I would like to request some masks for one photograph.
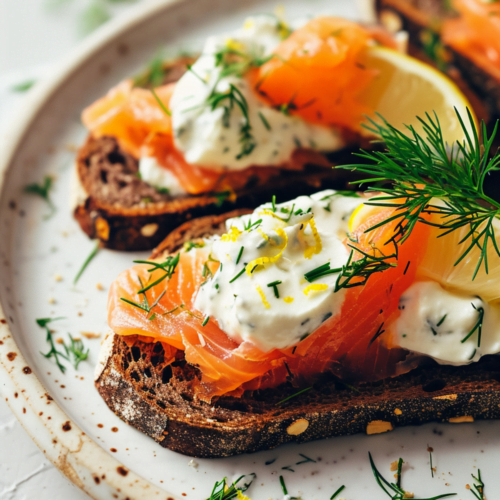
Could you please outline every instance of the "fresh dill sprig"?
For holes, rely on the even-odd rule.
[[[455,110],[465,138],[463,143],[457,140],[451,146],[445,142],[437,114],[432,117],[427,113],[425,119],[417,118],[424,132],[420,133],[411,126],[407,126],[406,134],[388,123],[380,116],[381,123],[370,119],[370,123],[366,128],[384,141],[387,150],[370,152],[363,150],[356,155],[367,160],[368,164],[353,164],[339,167],[360,172],[373,176],[354,183],[374,182],[392,183],[392,187],[369,187],[368,190],[380,192],[366,204],[395,208],[394,215],[370,228],[367,232],[397,220],[395,235],[389,240],[397,244],[403,243],[410,235],[418,221],[441,229],[440,237],[462,229],[468,230],[459,243],[466,245],[454,265],[459,264],[475,247],[481,252],[472,277],[473,280],[483,265],[488,274],[488,247],[492,248],[496,256],[500,258],[500,250],[495,238],[494,221],[500,217],[500,203],[487,196],[484,191],[484,183],[489,174],[500,169],[500,151],[491,156],[493,143],[498,129],[498,122],[489,138],[484,121],[480,127],[482,143],[471,112],[467,110],[469,127]],[[431,223],[423,214],[434,214],[438,216]]]
[[[252,474],[247,475],[251,477],[250,481],[241,485],[242,486],[237,486],[242,479],[246,477],[245,475],[240,476],[238,479],[229,485],[225,476],[221,481],[216,481],[210,496],[207,500],[230,500],[238,496],[238,492],[242,493],[246,491],[250,486],[255,478],[256,478],[256,474],[252,473]]]
[[[334,293],[340,290],[364,285],[371,275],[397,266],[397,263],[390,260],[397,258],[396,253],[387,256],[375,257],[351,245],[347,245],[352,249],[346,264],[342,266],[340,273],[335,284]],[[355,251],[361,254],[362,258],[353,261]]]
[[[330,498],[330,500],[335,500],[340,493],[345,489],[345,485],[341,485]]]
[[[81,276],[87,267],[93,259],[97,254],[99,250],[99,241],[96,241],[96,242],[93,249],[84,262],[76,275],[73,282],[73,285],[76,285]]]
[[[403,462],[401,458],[399,459],[398,464],[397,483],[391,483],[383,477],[375,466],[371,453],[368,453],[371,467],[376,481],[380,488],[393,500],[401,500],[408,498],[407,493],[401,486],[401,467]],[[424,499],[417,499],[420,500],[436,500],[456,495],[456,493],[447,493]]]
[[[89,348],[85,351],[84,345],[81,339],[74,339],[69,333],[70,342],[69,346],[63,341],[63,346],[66,352],[68,361],[72,358],[75,370],[77,370],[79,365],[81,361],[87,360],[89,352]]]
[[[47,334],[46,339],[50,346],[50,350],[46,353],[41,353],[46,359],[54,358],[56,364],[63,374],[67,368],[60,362],[59,357],[66,359],[68,359],[66,355],[60,352],[56,349],[51,330],[48,326],[49,323],[60,320],[66,318],[60,317],[55,318],[42,318],[36,319],[36,323],[41,327],[45,329]]]
[[[240,127],[240,141],[241,149],[235,158],[239,159],[250,154],[256,146],[256,142],[252,132],[252,128],[250,123],[248,102],[240,90],[234,84],[230,83],[228,91],[221,92],[213,90],[207,100],[206,104],[210,107],[213,112],[218,106],[222,106],[223,110],[223,126],[229,129],[231,112],[235,107],[239,108],[243,116],[243,123]]]
[[[479,316],[477,321],[473,327],[467,335],[461,341],[461,343],[465,343],[477,330],[478,334],[478,341],[477,346],[479,349],[481,342],[482,329],[485,311],[483,307],[476,308],[476,306],[471,302],[472,307],[477,311]]]
[[[164,262],[158,263],[153,261],[141,260],[136,260],[132,262],[139,264],[147,264],[153,266],[153,267],[147,270],[150,274],[151,273],[157,270],[162,271],[164,274],[158,279],[151,283],[146,286],[142,287],[137,293],[142,294],[146,292],[146,291],[160,283],[167,278],[170,279],[174,273],[177,266],[179,262],[180,257],[180,253],[178,253],[174,256],[168,256]]]
[[[473,484],[472,488],[470,490],[476,498],[478,500],[485,500],[484,492],[484,488],[485,486],[483,481],[482,481],[480,469],[478,469],[478,473],[477,477],[472,474],[471,475],[474,480],[477,484]]]
[[[251,51],[246,51],[228,47],[223,47],[215,53],[215,67],[221,67],[220,77],[223,78],[229,76],[243,77],[250,69],[260,67],[276,56],[277,55],[272,54],[268,56],[263,56]]]
[[[44,215],[44,219],[48,219],[55,213],[56,209],[51,200],[50,195],[50,191],[52,187],[53,183],[53,178],[47,174],[44,178],[42,183],[35,183],[29,184],[24,187],[24,192],[29,194],[33,194],[38,196],[45,200],[51,209],[50,213],[45,216]]]

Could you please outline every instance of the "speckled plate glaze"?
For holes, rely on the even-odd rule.
[[[289,445],[270,451],[226,459],[194,460],[164,449],[111,414],[93,387],[93,370],[99,353],[100,339],[84,340],[90,348],[89,361],[62,374],[54,363],[39,354],[48,350],[44,332],[35,322],[36,317],[65,317],[53,325],[56,337],[81,336],[81,332],[105,333],[106,329],[106,297],[110,282],[138,256],[101,250],[76,286],[72,286],[73,278],[94,245],[81,232],[69,212],[69,184],[75,148],[86,134],[79,122],[80,111],[119,80],[138,71],[163,46],[171,56],[182,50],[199,49],[206,35],[238,26],[247,14],[272,11],[276,4],[260,0],[173,0],[147,2],[127,16],[109,25],[86,41],[53,78],[32,91],[25,108],[0,151],[2,186],[0,201],[0,301],[0,387],[6,400],[31,437],[64,474],[95,499],[207,499],[216,480],[254,473],[258,476],[248,492],[253,500],[283,498],[278,476],[283,475],[290,494],[308,499],[327,499],[343,484],[347,486],[340,497],[354,500],[387,498],[375,483],[368,460],[368,451],[372,452],[381,471],[391,479],[390,462],[404,457],[404,487],[422,497],[457,491],[457,499],[474,499],[465,486],[472,483],[470,475],[481,468],[488,498],[494,499],[500,489],[499,465],[500,422],[478,422],[460,425],[431,424],[416,428],[402,428],[380,436],[353,436],[298,445]],[[355,18],[361,15],[354,2],[339,0],[291,0],[282,2],[289,18],[318,13],[333,13]],[[23,185],[39,181],[48,173],[56,178],[52,197],[58,211],[48,220],[49,207],[42,200],[22,193]],[[430,472],[428,446],[433,448],[434,479]]]

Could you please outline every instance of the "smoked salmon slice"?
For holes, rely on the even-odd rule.
[[[358,61],[360,53],[368,47],[369,42],[373,39],[369,31],[358,24],[344,19],[333,17],[321,17],[312,20],[303,27],[295,31],[274,50],[274,57],[258,69],[254,76],[256,89],[271,105],[286,109],[292,114],[298,115],[310,122],[328,126],[339,125],[352,130],[359,130],[365,115],[373,111],[360,103],[358,96],[370,83],[377,73],[364,67]]]
[[[264,353],[249,342],[237,343],[226,335],[212,317],[206,321],[194,307],[196,292],[208,276],[216,271],[218,264],[209,258],[209,249],[205,247],[180,252],[174,273],[152,287],[166,273],[151,264],[139,264],[121,274],[110,289],[108,307],[108,322],[113,331],[120,335],[141,335],[161,342],[184,352],[186,361],[200,370],[201,378],[192,381],[194,391],[201,400],[209,401],[215,396],[224,394],[241,395],[244,390],[274,387],[292,378],[295,384],[312,383],[319,374],[330,371],[343,378],[367,380],[377,380],[396,374],[396,364],[405,357],[404,351],[386,344],[384,333],[388,324],[398,313],[399,296],[414,282],[416,269],[425,251],[425,243],[428,236],[428,226],[418,222],[410,237],[398,248],[397,265],[382,272],[372,274],[364,285],[348,289],[340,314],[330,318],[308,337],[291,348]],[[366,253],[392,255],[393,246],[385,243],[394,235],[398,221],[393,221],[374,231],[366,232],[368,228],[394,214],[394,208],[380,208],[353,232],[345,242]],[[353,259],[363,259],[363,254],[353,250]],[[394,256],[390,261],[397,264]]]
[[[448,19],[443,23],[442,32],[443,42],[463,54],[471,58],[479,66],[484,68],[500,81],[500,5],[496,2],[489,2],[478,0],[452,0],[452,7],[458,12],[459,16]]]
[[[329,167],[330,163],[320,153],[306,149],[297,149],[288,162],[271,167],[251,167],[238,171],[225,171],[222,167],[217,170],[187,163],[182,153],[175,147],[172,132],[172,125],[170,117],[160,105],[150,90],[133,87],[132,80],[126,80],[108,92],[108,94],[85,109],[82,116],[83,123],[95,137],[112,136],[116,138],[123,149],[136,158],[143,156],[155,157],[160,165],[169,170],[179,181],[186,192],[193,195],[204,193],[227,191],[233,192],[241,189],[248,184],[251,178],[258,178],[261,184],[265,183],[273,176],[278,175],[281,169],[292,170],[301,170],[307,164]],[[175,84],[169,84],[155,89],[156,94],[167,110]]]

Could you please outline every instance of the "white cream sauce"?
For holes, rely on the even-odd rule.
[[[279,165],[289,160],[294,150],[301,146],[320,151],[332,151],[340,149],[344,143],[338,131],[309,123],[271,107],[259,98],[244,76],[234,74],[224,75],[222,66],[218,64],[216,54],[222,49],[230,48],[262,58],[269,56],[282,39],[282,26],[276,16],[263,15],[247,18],[243,27],[233,33],[208,37],[201,56],[176,85],[170,104],[175,143],[176,147],[183,152],[187,162],[209,168],[238,170],[253,166]],[[238,104],[226,97],[214,107],[207,103],[212,95],[231,92],[232,85],[238,101],[245,102],[248,108],[248,124]],[[249,124],[247,147],[247,153],[243,155],[242,128]],[[224,108],[229,107],[232,101],[232,106],[226,114]]]
[[[155,157],[146,157],[141,158],[139,162],[139,172],[143,181],[156,188],[168,189],[168,193],[173,196],[177,196],[185,194],[186,192],[176,176],[168,169],[159,164]]]
[[[411,351],[432,357],[440,364],[463,365],[479,360],[483,355],[500,353],[500,305],[485,302],[479,297],[447,291],[435,281],[415,282],[400,298],[400,316],[393,325],[394,337],[393,341],[398,345]],[[481,334],[478,326],[482,317]],[[472,335],[468,336],[473,331]]]
[[[211,257],[221,262],[219,269],[199,290],[194,307],[204,314],[216,319],[221,329],[238,342],[250,341],[265,353],[277,347],[282,349],[293,345],[319,327],[326,319],[339,313],[345,296],[344,289],[334,293],[338,273],[326,275],[310,284],[303,275],[328,262],[331,269],[339,268],[348,260],[348,252],[342,241],[346,237],[350,215],[364,199],[357,197],[347,197],[328,190],[309,197],[303,196],[283,204],[266,204],[256,209],[253,214],[228,221],[228,234],[212,241]],[[255,267],[258,258],[270,258],[271,262]]]

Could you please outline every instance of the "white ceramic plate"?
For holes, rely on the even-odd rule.
[[[63,375],[53,363],[39,354],[48,350],[44,331],[36,325],[35,318],[65,316],[52,326],[59,336],[67,338],[67,331],[78,337],[81,331],[106,332],[106,296],[110,282],[138,256],[101,250],[75,288],[71,281],[94,245],[82,233],[69,212],[69,186],[75,146],[82,142],[86,132],[79,122],[80,111],[119,80],[138,71],[162,47],[173,56],[181,50],[198,49],[208,34],[238,26],[247,14],[273,11],[276,4],[257,0],[186,0],[147,2],[141,9],[100,31],[85,43],[51,80],[34,91],[25,110],[13,127],[11,137],[2,147],[0,163],[4,177],[0,201],[0,296],[2,307],[0,325],[0,380],[3,394],[18,418],[41,449],[70,479],[96,499],[191,499],[208,498],[214,482],[227,475],[231,480],[242,474],[257,473],[257,478],[248,493],[255,500],[283,497],[278,476],[283,475],[290,494],[308,499],[328,499],[341,484],[347,485],[340,497],[353,500],[386,498],[375,482],[367,459],[371,450],[381,471],[390,479],[389,464],[401,456],[407,463],[404,468],[404,487],[422,497],[457,491],[457,499],[474,499],[464,486],[472,483],[470,475],[481,468],[490,500],[500,490],[499,459],[500,422],[479,422],[459,426],[431,424],[416,428],[402,428],[386,435],[347,437],[299,445],[289,445],[270,451],[226,459],[198,460],[190,464],[189,458],[164,449],[113,415],[93,388],[93,371],[100,345],[99,340],[85,340],[90,349],[89,362],[82,362],[77,372],[71,366]],[[320,13],[333,13],[353,18],[359,16],[354,3],[340,0],[290,0],[282,2],[289,18]],[[41,199],[21,193],[27,183],[38,182],[49,173],[57,178],[52,196],[58,212],[45,221],[49,209]],[[431,477],[427,447],[431,445],[436,473]],[[303,464],[301,454],[314,460]]]

